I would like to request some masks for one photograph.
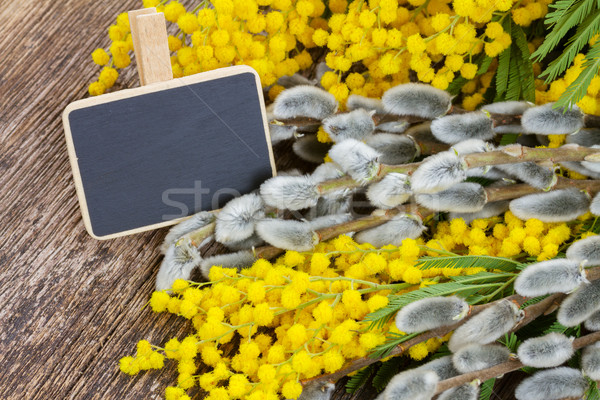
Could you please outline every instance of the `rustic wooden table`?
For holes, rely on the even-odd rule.
[[[87,86],[99,72],[89,58],[95,47],[108,45],[107,28],[119,12],[141,7],[141,1],[131,0],[32,0],[8,1],[0,9],[0,122],[0,238],[0,399],[151,399],[163,397],[165,387],[174,382],[175,374],[172,367],[141,374],[132,378],[119,372],[117,362],[120,357],[135,352],[135,342],[144,338],[158,344],[173,336],[183,337],[191,328],[183,319],[155,314],[143,308],[150,296],[161,257],[158,249],[167,229],[106,241],[93,240],[85,231],[77,202],[62,129],[61,113],[68,103],[87,96]],[[119,80],[121,88],[140,85],[133,67]],[[496,399],[508,399],[511,384],[498,386]],[[334,398],[351,398],[339,384]],[[374,393],[357,393],[354,398],[373,398]]]

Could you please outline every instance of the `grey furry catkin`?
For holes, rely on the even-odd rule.
[[[494,150],[494,146],[492,144],[479,139],[468,139],[455,144],[456,145],[451,146],[450,150],[454,150],[460,157],[468,154],[488,152]],[[467,169],[467,176],[481,176],[486,177],[489,179],[495,179],[498,170],[494,169],[489,166],[473,168]]]
[[[528,266],[520,272],[515,281],[514,286],[515,291],[520,295],[526,297],[535,297],[555,293],[568,293],[579,287],[582,283],[586,282],[585,273],[578,262],[562,258],[544,261],[532,264]]]
[[[174,281],[178,279],[189,279],[192,271],[195,268],[202,262],[202,258],[198,250],[189,238],[185,238],[179,243],[174,243],[169,246],[166,252],[158,272],[155,283],[156,290],[167,290],[171,288]]]
[[[270,206],[282,209],[298,210],[316,205],[319,195],[317,184],[311,176],[276,176],[265,181],[260,188],[260,193],[265,203]]]
[[[312,230],[315,231],[339,224],[349,221],[352,217],[352,215],[348,213],[342,214],[337,214],[321,216],[314,218],[308,222]]]
[[[455,151],[459,156],[476,153],[481,153],[495,150],[492,144],[480,139],[468,139],[459,142],[451,146],[451,149]]]
[[[450,221],[451,219],[461,218],[468,224],[474,220],[477,219],[489,218],[497,216],[506,212],[509,208],[509,201],[499,201],[495,202],[486,203],[480,211],[472,213],[459,213],[451,212],[448,217]]]
[[[313,230],[310,223],[305,221],[285,220],[271,218],[264,219],[256,224],[256,230],[259,236],[268,243],[276,247],[287,250],[304,251],[312,250],[319,240],[317,235]]]
[[[564,222],[572,220],[584,214],[588,211],[590,204],[590,200],[587,194],[577,189],[564,189],[529,195],[511,201],[509,207],[511,212],[518,218],[524,220],[532,218],[536,218],[544,222]]]
[[[331,396],[335,389],[335,384],[328,382],[325,383],[317,381],[304,386],[301,394],[298,398],[298,400],[330,400]]]
[[[557,400],[574,397],[579,398],[583,395],[588,387],[588,383],[579,370],[567,367],[561,367],[552,369],[542,370],[537,372],[532,376],[523,380],[515,390],[515,397],[519,400]]]
[[[366,195],[373,206],[382,209],[390,209],[402,204],[408,200],[412,193],[408,176],[400,173],[389,173],[380,181],[369,185]]]
[[[438,400],[478,400],[480,391],[479,384],[475,382],[471,382],[448,390],[441,393],[437,399]]]
[[[435,393],[436,386],[439,380],[437,376],[433,371],[413,370],[409,370],[396,375],[389,382],[384,392],[384,399],[389,400],[430,400]]]
[[[571,339],[560,333],[553,332],[543,336],[528,339],[521,344],[517,351],[519,359],[524,365],[539,368],[547,368],[559,366],[571,358],[574,353],[573,344]]]
[[[363,140],[373,133],[375,129],[375,124],[373,118],[374,111],[368,111],[364,109],[357,109],[346,113],[341,113],[329,116],[322,121],[323,129],[328,133],[330,138],[336,143],[348,139]]]
[[[566,144],[577,144],[581,146],[587,147],[591,147],[594,145],[600,145],[600,128],[592,128],[588,129],[582,129],[577,132],[566,137]]]
[[[523,313],[516,304],[508,300],[504,299],[474,316],[455,330],[448,343],[448,347],[452,352],[456,352],[460,348],[472,343],[487,344],[494,341],[512,329],[523,317]]]
[[[434,372],[438,377],[440,381],[448,379],[460,375],[460,373],[455,367],[452,361],[452,355],[448,355],[428,362],[415,369],[418,370],[429,370]]]
[[[455,324],[467,315],[470,306],[462,299],[456,296],[449,297],[436,297],[426,298],[412,302],[399,310],[395,318],[396,325],[399,330],[408,333],[415,333]]]
[[[587,284],[583,284],[574,292],[564,299],[558,311],[557,316],[558,322],[565,326],[569,327],[579,325],[600,309],[600,279]]]
[[[584,115],[580,109],[574,104],[571,108],[566,110],[562,108],[554,109],[554,103],[548,103],[543,105],[530,108],[525,111],[522,116],[521,124],[526,132],[545,135],[556,134],[568,134],[573,133],[580,129],[584,126]]]
[[[466,179],[466,165],[462,159],[453,151],[444,151],[436,154],[425,159],[419,167],[414,172],[411,177],[411,186],[414,193],[435,193],[449,188],[453,185]]]
[[[384,164],[397,165],[412,162],[420,153],[419,148],[411,138],[405,135],[399,135],[391,133],[379,133],[367,137],[365,143],[380,153],[379,161]]]
[[[596,162],[585,161],[581,161],[581,165],[585,168],[596,173],[600,173],[600,163]],[[594,146],[590,146],[590,148],[600,149],[600,145],[592,145]]]
[[[352,209],[352,191],[345,191],[338,195],[337,192],[333,192],[319,199],[316,206],[310,210],[317,217],[337,214],[342,214],[350,212]]]
[[[281,77],[277,80],[277,83],[287,89],[295,86],[302,85],[314,85],[318,82],[312,81],[301,75],[297,73],[290,76],[289,75],[285,75]]]
[[[600,236],[595,235],[573,242],[567,250],[566,253],[566,257],[571,260],[578,263],[585,262],[585,266],[596,266],[600,265]]]
[[[237,252],[213,256],[203,259],[200,265],[200,269],[203,277],[208,280],[209,278],[210,269],[214,266],[220,266],[224,268],[231,268],[239,270],[243,268],[250,267],[256,260],[252,251],[245,250]]]
[[[596,311],[584,321],[584,325],[587,330],[592,331],[600,331],[600,311]]]
[[[298,127],[294,125],[286,125],[268,124],[271,144],[274,145],[285,140],[291,139],[296,134]]]
[[[584,167],[581,163],[582,162],[566,162],[562,161],[564,162],[559,162],[559,165],[564,168],[577,172],[588,177],[596,179],[600,179],[600,173],[595,172],[588,169]]]
[[[399,246],[404,239],[409,238],[415,239],[421,235],[426,228],[418,216],[410,214],[400,214],[395,216],[389,221],[377,227],[361,231],[355,234],[354,238],[357,243],[369,243],[376,247],[381,247],[390,244]]]
[[[406,131],[410,125],[407,121],[391,121],[387,122],[379,123],[376,127],[376,132],[402,133]]]
[[[314,181],[315,182],[319,183],[324,181],[338,178],[344,175],[344,172],[334,163],[322,163],[312,172],[311,176]]]
[[[294,153],[304,160],[313,163],[318,164],[322,163],[331,145],[327,143],[322,143],[318,141],[316,135],[313,134],[309,135],[308,134],[299,138],[293,143],[292,148]]]
[[[590,211],[592,214],[596,216],[600,216],[600,193],[597,193],[593,198],[590,204]]]
[[[214,213],[203,211],[195,214],[181,222],[171,228],[165,238],[160,248],[161,252],[164,254],[170,246],[183,236],[189,233],[202,228],[213,222],[215,219]]]
[[[450,144],[454,144],[469,139],[476,139],[487,140],[492,139],[495,135],[493,128],[492,121],[486,113],[477,111],[463,114],[449,115],[433,120],[431,124],[431,129],[432,133],[439,141]]]
[[[600,341],[593,344],[584,348],[582,352],[581,362],[581,366],[584,374],[591,379],[596,381],[600,380]]]
[[[477,212],[483,209],[487,201],[487,195],[484,189],[480,184],[471,182],[462,182],[456,184],[448,189],[431,194],[416,194],[415,199],[420,205],[434,211],[446,211],[466,213],[473,212]]]
[[[246,239],[240,241],[232,242],[225,244],[227,248],[234,251],[247,250],[263,245],[264,241],[255,233],[253,235]]]
[[[374,149],[363,143],[353,139],[348,139],[338,143],[331,147],[329,154],[330,158],[340,166],[342,170],[349,174],[355,181],[364,184],[375,177],[380,165],[378,159],[381,154]]]
[[[228,202],[217,215],[215,230],[215,239],[219,242],[225,244],[242,241],[249,238],[253,235],[256,222],[265,217],[265,205],[260,195],[251,193],[233,199]]]
[[[309,85],[299,85],[283,91],[278,95],[274,102],[273,115],[277,118],[284,119],[298,117],[308,117],[321,120],[333,114],[337,111],[338,103],[333,95],[322,89]]]
[[[382,99],[383,107],[386,112],[398,115],[413,115],[428,119],[433,119],[441,116],[447,113],[451,107],[452,97],[446,92],[429,85],[417,83],[406,83],[390,88],[383,94]]]
[[[452,359],[456,369],[462,373],[467,373],[486,369],[502,363],[508,361],[510,357],[510,350],[505,346],[498,344],[492,344],[484,345],[475,343],[459,348],[454,354]]]
[[[553,168],[549,168],[532,162],[522,162],[524,163],[506,164],[497,165],[494,167],[538,189],[547,190],[553,186],[556,182],[557,178],[554,172]]]
[[[526,101],[503,101],[489,104],[483,106],[479,109],[486,111],[490,113],[498,114],[511,115],[518,115],[535,105],[531,103]]]
[[[384,111],[383,105],[380,99],[376,99],[354,94],[351,94],[348,98],[346,102],[346,107],[350,110],[363,109],[371,111],[375,111],[383,115]]]

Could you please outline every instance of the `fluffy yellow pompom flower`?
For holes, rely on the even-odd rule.
[[[379,295],[373,295],[367,302],[367,304],[369,308],[369,312],[373,312],[377,310],[386,306],[388,306],[387,305],[389,301],[387,296]]]
[[[235,374],[230,377],[228,387],[228,394],[233,398],[240,398],[251,390],[252,387],[246,376],[242,374]]]
[[[468,63],[464,63],[462,67],[460,69],[461,76],[466,79],[473,79],[477,73],[478,67],[476,64]]]
[[[106,88],[103,83],[97,81],[91,83],[88,88],[88,93],[92,96],[97,96],[102,94],[105,92]]]
[[[183,32],[187,34],[191,34],[199,28],[198,18],[193,14],[189,13],[185,13],[180,15],[177,21],[178,25]]]
[[[98,80],[100,82],[104,85],[107,89],[112,87],[116,81],[119,75],[118,71],[114,68],[108,67],[104,67],[100,73]]]
[[[217,47],[224,46],[228,43],[230,38],[229,33],[225,30],[216,30],[211,34],[210,38],[213,45]]]
[[[164,10],[165,20],[172,22],[177,22],[178,18],[186,12],[185,7],[177,1],[171,1],[165,6]]]
[[[402,276],[402,278],[406,283],[415,284],[419,283],[420,282],[422,278],[422,271],[414,267],[408,267],[404,272]]]
[[[343,366],[344,362],[344,358],[340,352],[336,350],[332,350],[327,352],[323,355],[323,362],[324,370],[329,373],[334,372],[338,370]]]
[[[424,52],[426,49],[426,44],[422,37],[418,34],[410,35],[407,39],[407,50],[412,54],[418,54]]]
[[[409,348],[408,353],[409,351],[409,356],[413,359],[417,361],[421,360],[427,356],[428,352],[427,343],[423,342]]]
[[[515,23],[521,26],[528,26],[532,23],[532,18],[531,14],[527,8],[523,7],[515,9],[512,12],[513,19]]]
[[[335,97],[337,101],[341,103],[345,102],[349,95],[349,91],[347,85],[344,83],[337,83],[330,87],[328,91]]]
[[[288,381],[284,383],[284,384],[281,392],[285,399],[297,399],[300,395],[302,392],[302,386],[299,382],[295,381]]]
[[[211,27],[215,25],[216,23],[215,13],[214,9],[208,8],[203,8],[198,11],[197,17],[199,24],[203,27]]]
[[[92,53],[92,58],[94,63],[101,66],[108,64],[110,57],[108,53],[103,49],[101,48],[96,48]]]
[[[496,39],[504,32],[503,28],[501,24],[497,22],[492,22],[488,23],[486,28],[485,33],[490,39]]]

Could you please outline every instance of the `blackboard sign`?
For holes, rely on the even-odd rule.
[[[86,229],[95,238],[106,239],[170,225],[195,212],[220,208],[233,197],[250,192],[275,173],[272,151],[268,131],[260,82],[255,70],[245,66],[235,66],[138,88],[125,90],[71,103],[62,115],[72,169]]]

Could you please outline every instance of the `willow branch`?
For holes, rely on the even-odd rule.
[[[393,122],[404,122],[410,124],[420,123],[430,121],[430,119],[414,116],[403,116],[389,113],[383,114],[379,113],[373,115],[373,120],[376,126],[384,123]],[[273,119],[269,121],[270,124],[284,126],[294,126],[301,127],[318,126],[322,124],[322,120],[308,117],[296,117],[287,119]],[[489,117],[494,127],[521,125],[522,114],[504,114],[490,113]],[[600,117],[594,115],[586,114],[584,117],[584,128],[596,128],[600,127]],[[446,115],[466,114],[469,111],[453,106]]]
[[[596,149],[589,148],[575,145],[558,148],[530,148],[516,144],[508,146],[503,149],[489,152],[469,154],[462,157],[465,163],[468,168],[474,168],[505,164],[509,164],[527,162],[545,162],[549,161],[553,162],[568,161],[600,161],[600,152]],[[349,188],[354,188],[362,186],[359,182],[354,181],[349,175],[339,178],[322,182],[317,186],[319,194],[323,195],[337,190]],[[401,173],[410,175],[423,164],[426,160],[420,162],[397,165],[380,164],[379,170],[371,182],[376,182],[381,180],[389,173]]]
[[[523,363],[517,360],[510,360],[508,361],[497,365],[487,369],[472,372],[461,375],[439,382],[436,389],[436,394],[440,393],[455,387],[471,382],[476,379],[478,379],[483,382],[488,380],[519,369],[525,366]],[[573,348],[577,350],[595,343],[600,340],[600,331],[589,334],[576,339],[573,342]]]
[[[377,210],[367,217],[360,218],[318,230],[316,232],[320,242],[325,241],[350,232],[356,232],[376,227],[391,220],[395,216],[401,213],[410,213],[416,215],[422,219],[433,212],[418,205],[406,205],[394,209],[386,210]],[[272,246],[263,246],[255,249],[255,256],[258,258],[270,259],[282,254],[285,250]]]
[[[502,300],[503,299],[485,304],[470,307],[467,316],[462,320],[454,325],[448,326],[425,332],[396,346],[386,357],[401,355],[413,346],[433,338],[444,336],[457,328],[473,316]],[[334,382],[347,375],[381,360],[383,357],[371,357],[367,356],[356,359],[340,370],[330,374],[325,374],[302,381],[303,385],[316,381],[330,381]],[[523,304],[526,299],[518,295],[513,295],[504,299],[515,301],[518,304]]]

